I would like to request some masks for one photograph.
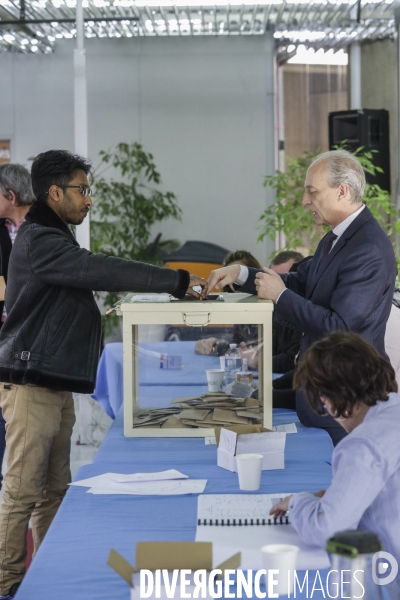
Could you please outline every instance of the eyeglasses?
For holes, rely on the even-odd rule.
[[[80,194],[85,198],[88,196],[92,196],[92,189],[89,187],[83,184],[79,185],[60,185],[56,186],[62,188],[60,189],[72,188],[76,188],[80,190]],[[49,194],[49,192],[46,193]]]
[[[85,198],[92,195],[92,189],[89,187],[83,184],[79,185],[68,185],[58,186],[63,189],[68,188],[76,188],[80,190],[81,195]]]

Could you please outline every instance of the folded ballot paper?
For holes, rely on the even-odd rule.
[[[130,300],[131,303],[163,303],[170,302],[172,297],[170,294],[162,293],[147,293],[145,294],[133,294]]]
[[[139,473],[131,474],[107,473],[71,483],[70,485],[74,486],[89,487],[88,493],[99,495],[110,494],[147,495],[172,495],[195,494],[203,493],[206,486],[207,480],[195,479],[191,479],[187,476],[174,469],[171,469],[166,471],[154,473]]]

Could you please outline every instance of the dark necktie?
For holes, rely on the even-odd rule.
[[[338,236],[331,231],[328,232],[328,233],[323,239],[321,243],[322,244],[322,248],[321,255],[317,270],[318,271],[321,267],[328,255],[332,247],[333,242],[337,239]]]

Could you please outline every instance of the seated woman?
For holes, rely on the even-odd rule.
[[[334,449],[332,461],[333,478],[329,489],[312,494],[308,492],[298,493],[286,498],[272,508],[270,512],[275,518],[284,515],[289,509],[291,522],[304,542],[325,547],[327,539],[339,531],[350,529],[367,529],[377,534],[383,545],[383,549],[392,554],[400,564],[400,438],[399,434],[400,412],[400,399],[393,369],[362,337],[355,333],[333,332],[325,338],[315,343],[310,347],[296,372],[294,380],[295,386],[303,389],[310,405],[319,414],[331,414],[349,434]],[[400,578],[387,586],[392,600],[400,598]]]

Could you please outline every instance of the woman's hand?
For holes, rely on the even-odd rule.
[[[315,496],[319,498],[322,498],[324,496],[325,492],[325,490],[321,490],[316,492],[315,491],[314,496]]]
[[[290,495],[285,498],[279,502],[279,503],[272,507],[269,513],[269,514],[273,516],[274,520],[286,514],[289,508],[289,503],[290,499],[292,496]]]

